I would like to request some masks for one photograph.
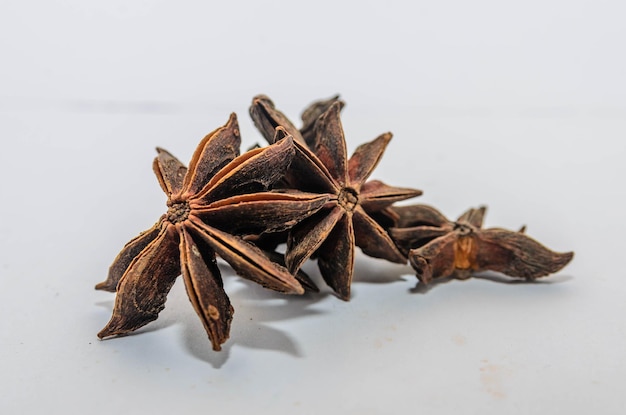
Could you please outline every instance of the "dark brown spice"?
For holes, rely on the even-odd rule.
[[[365,254],[399,263],[406,263],[406,259],[397,248],[384,228],[369,215],[382,210],[396,202],[420,195],[421,191],[413,189],[392,187],[378,181],[366,181],[378,163],[392,136],[387,132],[373,141],[359,146],[351,158],[347,158],[346,144],[339,114],[343,104],[334,97],[330,101],[323,101],[306,110],[305,114],[316,113],[322,108],[326,109],[314,123],[315,136],[304,143],[300,140],[293,140],[296,153],[287,174],[287,185],[297,189],[327,195],[329,200],[324,208],[290,229],[287,241],[286,264],[291,272],[297,271],[308,258],[316,257],[321,274],[328,285],[344,300],[349,300],[354,263],[354,253],[355,245],[360,247]],[[296,129],[265,95],[254,98],[250,112],[256,124],[268,141],[275,142],[276,138]],[[277,128],[275,133],[269,137],[271,127]]]
[[[280,232],[316,212],[327,202],[328,196],[298,192],[271,192],[266,189],[282,177],[294,155],[293,140],[287,138],[265,148],[258,148],[239,156],[240,139],[236,116],[232,114],[227,124],[206,136],[195,151],[188,169],[167,151],[159,149],[153,167],[162,188],[168,197],[168,210],[151,229],[141,234],[126,245],[111,265],[107,280],[97,285],[97,289],[117,292],[112,318],[98,336],[102,338],[131,332],[156,319],[163,308],[168,293],[176,278],[182,273],[189,299],[203,323],[215,351],[220,349],[222,344],[228,339],[233,309],[225,292],[215,258],[217,254],[230,264],[240,275],[273,290],[291,294],[302,294],[303,288],[287,269],[271,260],[258,248],[238,235],[242,233]]]
[[[292,122],[280,111],[276,109],[270,98],[264,95],[259,95],[254,97],[252,106],[250,108],[250,114],[256,126],[268,142],[274,142],[275,131],[277,127],[282,127],[288,135],[291,135],[296,142],[306,145],[310,148],[315,146],[316,134],[315,129],[315,125],[320,116],[336,103],[342,108],[346,104],[339,99],[339,94],[328,99],[324,99],[316,101],[309,105],[302,113],[301,118],[303,123],[300,129],[296,128]]]
[[[390,233],[402,251],[408,255],[409,261],[421,283],[429,283],[434,279],[452,276],[459,279],[469,278],[473,273],[484,271],[496,271],[512,277],[533,280],[558,271],[573,259],[573,252],[560,253],[554,252],[524,234],[525,228],[517,232],[496,228],[482,230],[482,225],[486,208],[470,209],[453,222],[448,220],[434,208],[424,205],[409,206],[389,208],[395,213],[399,227],[390,229]]]
[[[555,253],[524,234],[525,228],[517,232],[497,228],[482,229],[486,208],[470,209],[453,222],[428,205],[392,206],[395,202],[421,195],[421,190],[389,186],[378,180],[368,180],[393,135],[386,133],[356,149],[349,159],[339,113],[345,105],[337,96],[314,102],[302,114],[302,126],[299,130],[265,95],[253,98],[250,113],[255,124],[270,145],[264,148],[257,146],[240,156],[241,141],[236,117],[233,113],[228,122],[205,137],[194,153],[188,169],[167,151],[158,148],[153,168],[161,187],[167,196],[167,210],[153,227],[127,243],[111,265],[107,279],[95,288],[117,293],[112,318],[99,334],[100,338],[129,333],[156,319],[176,278],[182,274],[187,294],[216,351],[228,338],[234,311],[224,290],[215,256],[221,256],[240,275],[273,290],[289,294],[302,294],[305,290],[318,291],[315,283],[299,269],[308,258],[316,259],[323,278],[342,300],[349,300],[356,245],[367,255],[399,263],[410,263],[422,284],[448,277],[465,279],[480,271],[496,271],[512,277],[532,280],[559,271],[573,258],[573,252]],[[273,251],[281,242],[288,244],[285,255]]]

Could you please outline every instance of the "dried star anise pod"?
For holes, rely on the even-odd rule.
[[[533,280],[556,272],[563,268],[573,258],[573,252],[559,253],[550,250],[524,234],[524,228],[517,232],[497,228],[481,229],[486,208],[470,209],[453,222],[448,220],[434,208],[424,205],[414,205],[389,208],[396,214],[400,228],[390,228],[390,233],[402,251],[408,255],[409,261],[421,283],[429,283],[434,279],[452,276],[459,279],[469,278],[474,272],[487,271],[495,271],[512,277]]]
[[[275,108],[274,104],[269,97],[263,95],[259,95],[253,98],[253,103],[250,109],[251,116],[256,126],[268,141],[272,142],[277,127],[283,127],[289,136],[290,134],[295,141],[313,148],[316,139],[315,124],[319,117],[335,103],[339,103],[341,109],[345,105],[343,101],[339,100],[339,96],[336,95],[330,98],[316,101],[309,105],[302,113],[301,118],[303,122],[302,126],[299,130],[282,112]]]
[[[159,149],[153,167],[161,187],[167,195],[168,210],[154,226],[126,244],[111,266],[107,280],[97,285],[97,289],[117,292],[113,315],[104,329],[97,335],[101,338],[129,333],[156,319],[176,278],[182,273],[187,293],[210,338],[214,350],[220,350],[222,344],[228,339],[233,309],[223,287],[221,276],[215,260],[217,254],[232,266],[238,274],[271,289],[287,293],[302,294],[303,288],[287,269],[270,260],[261,250],[237,235],[241,232],[259,233],[269,231],[282,231],[320,209],[328,199],[325,195],[298,193],[280,193],[265,191],[283,176],[294,154],[293,141],[288,138],[265,148],[258,148],[239,156],[240,138],[236,117],[233,113],[228,122],[205,137],[200,143],[193,156],[188,169],[167,151]]]
[[[421,191],[413,189],[390,187],[379,181],[366,181],[379,161],[392,136],[390,132],[383,134],[371,142],[359,146],[348,161],[345,139],[340,119],[341,102],[333,101],[314,123],[315,138],[310,139],[311,146],[294,139],[296,153],[287,174],[288,184],[299,190],[328,195],[330,198],[325,207],[290,230],[287,240],[286,263],[291,272],[296,272],[308,258],[315,256],[321,273],[327,284],[344,300],[349,300],[354,263],[355,244],[367,255],[399,263],[406,263],[406,258],[397,248],[384,228],[370,216],[384,209],[395,202],[420,195]],[[274,132],[270,137],[270,127],[275,127],[278,122],[285,122],[266,96],[256,96],[249,112],[260,131],[271,144],[277,136]],[[283,129],[292,128],[279,125],[276,129],[279,133]],[[313,106],[318,109],[325,105]]]

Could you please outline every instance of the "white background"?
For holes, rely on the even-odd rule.
[[[317,1],[166,2],[162,1],[2,1],[0,8],[0,173],[2,179],[0,211],[0,413],[241,413],[426,413],[431,414],[622,413],[626,380],[626,281],[624,273],[626,117],[625,5],[619,0],[353,2]],[[105,278],[109,264],[126,241],[153,224],[165,208],[165,199],[150,168],[155,146],[163,146],[187,162],[200,138],[238,113],[245,147],[262,140],[246,113],[249,103],[255,94],[266,93],[295,121],[308,102],[340,92],[347,104],[342,117],[350,150],[390,129],[395,136],[372,178],[425,190],[418,202],[433,204],[453,219],[469,207],[488,204],[486,225],[515,229],[527,223],[529,235],[558,251],[574,250],[577,256],[563,271],[536,284],[510,284],[492,276],[441,284],[423,293],[410,268],[358,255],[352,301],[342,303],[321,282],[313,262],[304,267],[322,286],[322,294],[288,299],[241,280],[222,262],[226,288],[236,309],[231,338],[222,352],[214,353],[180,283],[176,284],[160,319],[131,336],[99,342],[95,335],[110,318],[114,294],[94,291],[93,285]]]

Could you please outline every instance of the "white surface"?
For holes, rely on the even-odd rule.
[[[0,210],[1,413],[242,413],[426,413],[431,414],[622,413],[626,375],[626,280],[623,272],[626,133],[625,5],[620,1],[430,2],[409,6],[403,2],[312,2],[298,6],[293,2],[235,2],[208,7],[186,1],[172,9],[168,2],[76,1],[3,2],[0,6],[0,173],[3,180]],[[227,290],[236,309],[231,338],[221,353],[213,352],[179,282],[175,285],[160,319],[129,337],[98,342],[95,335],[109,319],[114,295],[93,290],[124,243],[159,218],[165,201],[150,168],[155,146],[163,146],[186,161],[203,135],[225,122],[231,110],[239,114],[245,147],[261,140],[246,113],[253,94],[268,93],[293,120],[309,101],[338,92],[348,101],[343,120],[350,149],[390,129],[395,136],[372,178],[425,190],[418,202],[434,204],[451,218],[480,203],[490,206],[485,225],[512,228],[527,224],[529,234],[555,250],[575,250],[576,258],[560,273],[537,284],[506,284],[481,278],[438,285],[421,294],[410,268],[358,256],[352,302],[340,302],[324,287],[322,295],[288,299],[241,280],[222,264]],[[305,266],[318,279],[315,264]]]

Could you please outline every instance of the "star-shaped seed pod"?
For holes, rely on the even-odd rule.
[[[299,130],[280,110],[276,109],[274,104],[269,97],[262,95],[254,97],[252,106],[250,108],[250,113],[255,125],[268,141],[272,142],[277,127],[283,127],[288,135],[292,136],[295,141],[310,148],[314,147],[316,137],[315,124],[320,116],[330,108],[334,103],[338,103],[342,109],[345,103],[339,99],[339,94],[329,98],[316,101],[310,104],[301,114],[302,126]]]
[[[238,274],[273,290],[291,294],[301,294],[305,290],[286,268],[273,262],[258,248],[238,235],[242,233],[281,232],[315,212],[328,201],[326,195],[266,191],[272,184],[282,178],[294,155],[293,141],[288,138],[268,147],[256,149],[239,156],[240,138],[236,117],[233,113],[228,122],[205,137],[196,149],[188,169],[167,151],[159,148],[153,167],[162,189],[167,195],[168,210],[151,229],[140,234],[125,246],[111,265],[107,279],[95,288],[117,292],[113,314],[110,321],[98,335],[100,338],[129,333],[156,319],[163,308],[169,291],[177,277],[182,274],[188,296],[203,324],[215,350],[220,350],[222,344],[228,339],[233,309],[225,292],[216,260],[216,254],[230,264]]]
[[[359,246],[366,255],[406,264],[406,258],[397,248],[384,228],[371,216],[398,201],[421,195],[421,190],[392,187],[376,180],[367,181],[392,137],[391,133],[385,133],[374,140],[358,147],[348,160],[344,134],[340,119],[341,102],[335,100],[314,123],[315,138],[309,140],[311,147],[297,140],[293,140],[296,153],[287,174],[287,185],[296,189],[330,196],[325,208],[290,229],[287,240],[286,263],[291,272],[296,272],[308,258],[316,257],[321,274],[328,285],[344,300],[349,300],[354,264],[354,246]],[[283,122],[272,102],[266,96],[258,96],[253,101],[250,113],[261,132],[270,143],[275,141],[276,134],[269,136],[269,129],[262,126],[273,126],[278,122]],[[286,127],[278,126],[275,131],[286,130],[281,135],[287,135]]]
[[[468,278],[474,273],[484,271],[496,271],[511,277],[532,280],[560,271],[573,257],[573,252],[560,253],[554,252],[524,234],[524,228],[516,232],[497,228],[481,229],[486,208],[470,209],[453,222],[448,220],[434,208],[424,205],[414,205],[389,208],[395,213],[399,227],[390,229],[390,233],[402,251],[408,255],[409,261],[421,283],[428,283],[435,279],[449,277],[464,279]]]

